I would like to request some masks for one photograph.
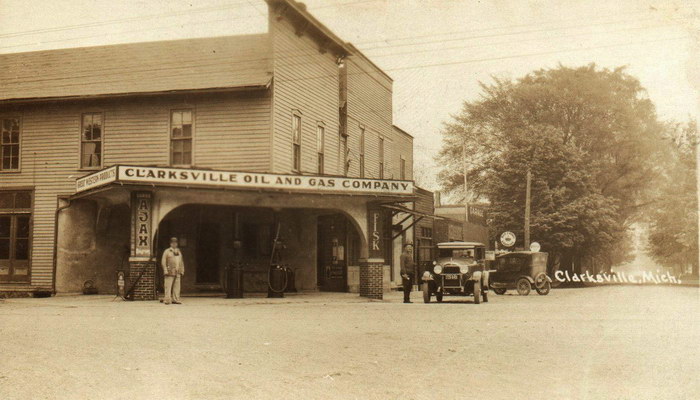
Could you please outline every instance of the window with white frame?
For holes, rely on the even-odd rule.
[[[103,151],[103,113],[86,113],[82,115],[81,140],[81,169],[98,169],[102,167]]]
[[[6,171],[19,170],[20,154],[20,118],[2,118],[2,122],[0,138],[0,171]]]
[[[170,139],[171,157],[171,165],[176,166],[191,166],[193,158],[192,144],[193,132],[193,111],[190,109],[172,110],[170,127],[171,135]]]
[[[359,152],[359,174],[360,178],[365,178],[365,127],[360,125],[360,129]]]
[[[294,113],[292,117],[292,158],[292,169],[296,172],[301,172],[301,148],[302,126],[301,115]]]
[[[322,122],[317,125],[317,144],[318,174],[324,174],[324,164],[325,142],[325,127]]]
[[[383,136],[379,136],[379,178],[382,179],[384,178],[384,168],[385,162],[384,157],[385,159],[384,152],[385,146],[384,144],[385,140]]]

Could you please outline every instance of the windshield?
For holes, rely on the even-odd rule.
[[[439,249],[439,258],[474,258],[475,249]]]

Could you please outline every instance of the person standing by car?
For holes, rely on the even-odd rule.
[[[185,269],[183,257],[181,250],[178,247],[178,240],[175,236],[170,239],[170,247],[164,251],[161,262],[164,276],[164,291],[165,293],[163,303],[166,304],[181,304],[180,299],[180,292],[181,276],[184,275]]]
[[[415,274],[415,264],[413,256],[413,247],[410,243],[404,244],[404,250],[400,258],[400,272],[402,277],[402,281],[404,296],[404,303],[411,303],[410,298],[410,293],[412,289],[413,281]]]

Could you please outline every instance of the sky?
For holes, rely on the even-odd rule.
[[[516,79],[536,69],[556,67],[559,63],[572,67],[594,63],[608,69],[626,65],[628,73],[638,78],[655,104],[661,119],[684,121],[700,115],[700,0],[482,0],[306,0],[309,11],[345,41],[351,42],[394,79],[394,123],[414,136],[415,165],[425,166],[416,177],[419,184],[429,189],[438,189],[435,176],[440,169],[434,159],[441,146],[441,126],[461,110],[463,102],[477,100],[480,94],[479,82],[490,82],[493,77]],[[0,0],[0,53],[5,53],[133,42],[215,36],[262,32],[266,31],[266,4],[261,0],[156,1],[152,0]]]

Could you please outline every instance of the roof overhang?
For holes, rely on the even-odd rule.
[[[254,84],[244,86],[209,88],[196,89],[170,90],[143,92],[115,93],[94,94],[88,95],[64,96],[47,97],[25,98],[0,99],[0,105],[5,104],[20,104],[63,101],[68,101],[91,100],[117,98],[147,96],[163,96],[183,94],[218,93],[227,93],[266,90],[270,88],[273,79],[269,78],[266,83]]]
[[[339,176],[278,174],[201,169],[149,166],[115,165],[76,179],[76,189],[74,197],[81,197],[88,193],[103,190],[107,187],[115,185],[128,185],[156,187],[178,187],[227,190],[247,190],[271,192],[344,195],[355,196],[370,196],[408,201],[414,197],[414,181],[355,178]]]

